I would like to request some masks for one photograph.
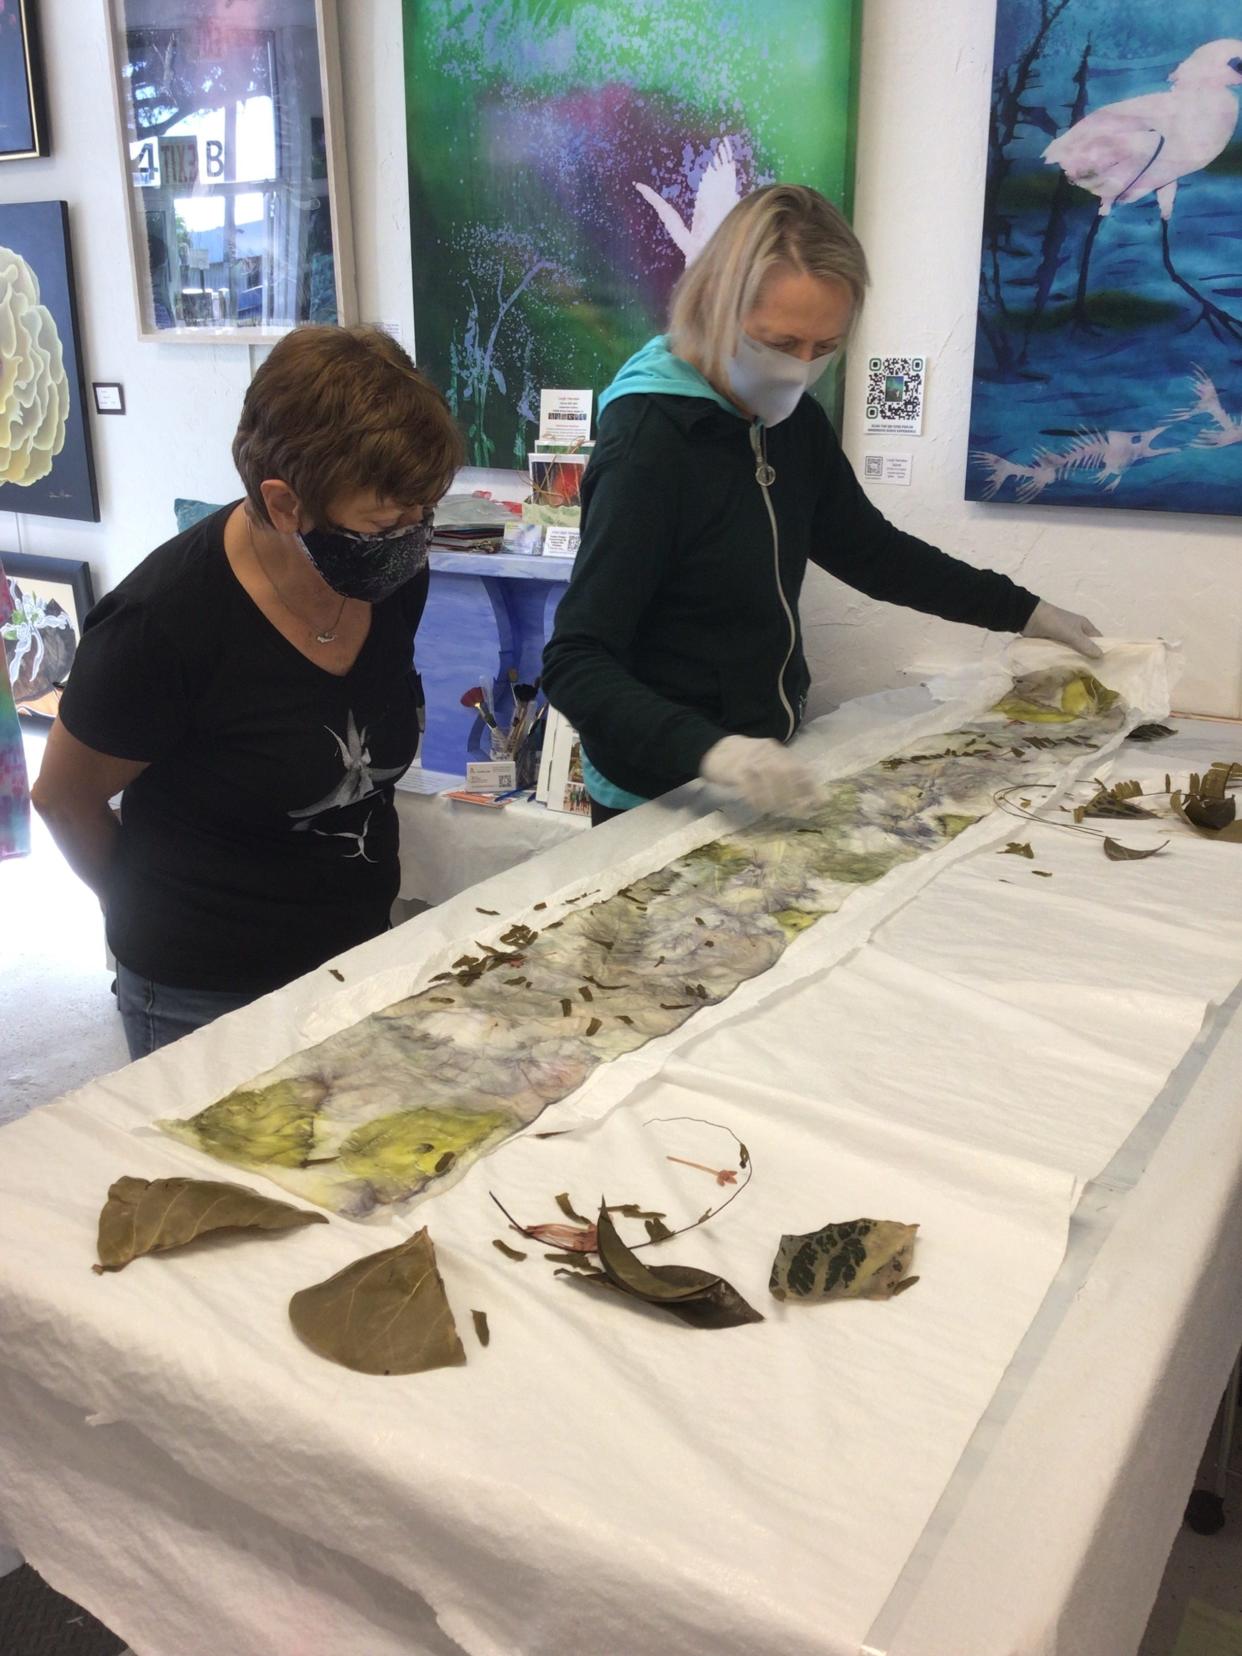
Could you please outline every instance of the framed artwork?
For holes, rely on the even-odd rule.
[[[444,389],[467,434],[472,464],[523,468],[538,431],[540,389],[565,386],[601,388],[634,350],[663,328],[672,285],[737,200],[760,184],[778,179],[811,184],[849,211],[853,165],[858,7],[852,0],[490,0],[403,0],[414,296],[420,363]]]
[[[0,205],[0,335],[4,340],[4,360],[0,378],[0,510],[98,522],[99,515],[79,337],[67,204],[56,201]]]
[[[1242,27],[1235,0],[1023,0],[998,0],[966,498],[1004,502],[1242,515],[1242,136],[1238,130]]]
[[[83,622],[94,601],[89,563],[68,559],[29,556],[0,552],[0,562],[6,581],[11,612],[0,629],[10,684],[19,713],[45,718],[55,717],[61,689],[71,670]]]
[[[0,7],[0,162],[45,156],[51,151],[39,40],[36,0],[6,0]]]
[[[114,73],[140,338],[168,343],[272,343],[299,323],[355,321],[354,273],[343,156],[335,0],[110,0]]]

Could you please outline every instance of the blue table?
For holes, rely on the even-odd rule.
[[[429,597],[417,637],[416,658],[426,700],[427,727],[420,756],[424,768],[462,774],[468,758],[489,758],[486,727],[478,716],[460,704],[461,695],[482,680],[491,686],[498,722],[506,726],[512,711],[510,668],[519,682],[533,682],[540,673],[543,646],[551,630],[557,605],[572,572],[573,560],[509,554],[433,551],[430,558],[432,572]]]

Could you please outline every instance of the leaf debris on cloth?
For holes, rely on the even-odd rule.
[[[506,1256],[512,1260],[519,1261],[525,1260],[528,1256],[525,1252],[513,1248],[506,1242],[498,1238],[492,1240],[492,1245]]]
[[[125,1175],[112,1183],[99,1219],[97,1274],[120,1270],[137,1257],[184,1246],[209,1233],[227,1230],[284,1231],[327,1221],[326,1214],[303,1210],[231,1182],[170,1178],[152,1181]]]
[[[295,1293],[289,1303],[289,1317],[301,1339],[318,1354],[358,1372],[380,1375],[409,1374],[467,1362],[436,1262],[434,1246],[425,1226],[404,1243],[359,1259],[320,1283]]]
[[[854,1221],[831,1223],[812,1233],[782,1235],[771,1271],[769,1291],[777,1299],[838,1299],[849,1298],[888,1299],[912,1286],[919,1278],[905,1275],[919,1225],[862,1218]]]
[[[765,1320],[723,1277],[691,1267],[673,1265],[648,1267],[621,1240],[605,1206],[602,1202],[597,1224],[602,1277],[582,1275],[579,1279],[590,1287],[602,1287],[667,1312],[690,1325],[709,1329],[734,1327]]]
[[[651,1243],[656,1244],[672,1238],[676,1234],[658,1217],[650,1217],[644,1223]]]
[[[1103,849],[1108,859],[1113,861],[1132,860],[1143,860],[1158,854],[1167,847],[1168,841],[1147,849],[1136,849],[1125,846],[1106,835],[1103,842]]]
[[[1029,842],[1009,842],[1000,854],[1013,854],[1030,859],[1034,859],[1034,852]]]
[[[480,1310],[472,1310],[471,1315],[476,1335],[481,1346],[486,1348],[490,1341],[490,1332],[487,1314]]]
[[[345,980],[344,976],[337,968],[333,967],[332,968],[328,968],[329,974],[333,976],[337,981],[343,983]]]
[[[556,1203],[566,1218],[584,1227],[588,1227],[593,1223],[575,1210],[567,1192],[561,1192],[555,1198]]]
[[[1052,878],[1052,872],[1043,870],[1031,870],[1030,872],[1037,877]]]

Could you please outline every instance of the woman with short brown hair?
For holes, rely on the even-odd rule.
[[[394,783],[414,759],[422,705],[412,648],[428,587],[427,546],[432,513],[464,455],[445,400],[389,336],[376,329],[310,326],[292,332],[274,348],[247,390],[233,452],[247,494],[157,549],[94,608],[87,621],[32,798],[71,864],[100,897],[118,970],[118,1000],[133,1058],[281,985],[385,928],[399,881]],[[119,821],[107,802],[122,793]]]

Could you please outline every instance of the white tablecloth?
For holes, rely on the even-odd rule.
[[[533,802],[514,800],[498,808],[476,806],[442,797],[444,790],[464,786],[464,778],[413,770],[397,784],[395,800],[400,826],[401,899],[438,904],[539,854],[589,828],[589,818],[565,812],[555,812]]]
[[[512,1141],[433,1201],[386,1226],[318,1225],[276,1241],[219,1243],[97,1279],[89,1273],[94,1216],[118,1173],[232,1175],[143,1127],[155,1114],[186,1113],[273,1062],[322,1024],[328,997],[397,972],[425,932],[469,936],[480,906],[504,911],[617,866],[680,817],[652,806],[497,879],[339,961],[347,989],[318,974],[0,1134],[0,1520],[35,1564],[149,1656],[300,1656],[673,1651],[995,1656],[1002,1651],[1124,1656],[1134,1649],[1242,1323],[1237,1232],[1242,1126],[1207,1085],[1235,1039],[1229,1030],[1188,1102],[1177,1064],[1204,1013],[1242,974],[1242,853],[1178,833],[1174,853],[1137,865],[1107,864],[1095,842],[1036,828],[1030,836],[1050,880],[977,840],[904,898],[846,961],[777,973],[660,1065],[608,1065],[556,1118],[585,1124],[568,1138]],[[693,1175],[662,1162],[663,1134],[711,1161],[710,1128],[645,1126],[652,1116],[726,1121],[752,1147],[756,1181],[725,1216],[676,1244],[676,1258],[720,1270],[769,1315],[765,1325],[708,1335],[588,1298],[534,1257],[515,1265],[494,1252],[489,1188],[525,1219],[555,1219],[554,1191],[654,1203],[679,1218],[706,1200]],[[471,1358],[466,1369],[381,1382],[327,1366],[301,1348],[284,1318],[290,1291],[429,1223]],[[864,1212],[920,1222],[919,1287],[888,1305],[777,1308],[763,1292],[775,1236]],[[1242,745],[1215,728],[1125,762],[1188,769]],[[469,1309],[488,1310],[493,1340],[485,1353],[470,1344]],[[1068,1262],[1056,1279],[1075,1196],[1102,1170],[1077,1210]]]

